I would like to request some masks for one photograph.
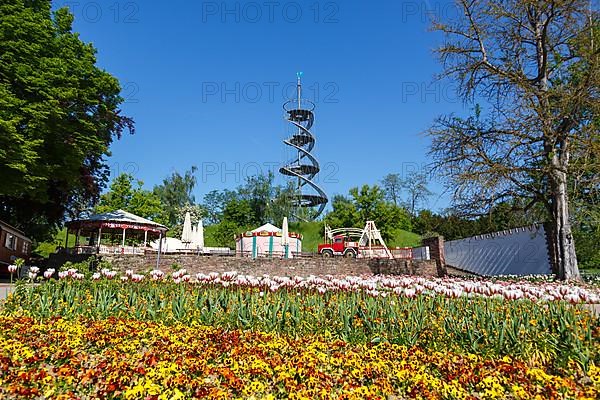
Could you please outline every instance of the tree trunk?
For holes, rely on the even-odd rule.
[[[555,154],[552,158],[553,171],[550,177],[553,198],[552,199],[553,208],[552,219],[553,228],[551,234],[552,241],[551,245],[554,250],[555,269],[560,280],[581,280],[578,268],[577,260],[575,252],[575,245],[570,223],[569,216],[567,188],[567,178],[563,168],[560,168],[558,158]]]

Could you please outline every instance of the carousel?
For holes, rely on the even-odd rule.
[[[84,219],[74,220],[66,223],[67,231],[65,246],[66,251],[73,254],[144,254],[148,251],[154,251],[149,245],[151,240],[159,239],[159,241],[165,236],[168,228],[165,226],[122,210],[97,214]],[[75,235],[75,243],[69,249],[69,233]]]
[[[284,227],[281,229],[271,224],[266,224],[256,229],[242,233],[236,236],[236,255],[239,257],[248,257],[252,258],[265,257],[292,258],[299,257],[302,251],[302,234],[287,231],[287,221],[284,221]]]

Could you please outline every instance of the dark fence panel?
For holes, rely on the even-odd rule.
[[[543,225],[536,225],[528,227],[513,229],[464,239],[445,242],[445,260],[447,265],[480,275],[512,275],[551,274],[551,269],[546,236]]]

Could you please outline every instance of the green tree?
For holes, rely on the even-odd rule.
[[[230,221],[224,220],[216,226],[213,234],[213,238],[215,242],[217,247],[222,247],[235,248],[235,235],[236,235],[246,230],[247,229],[242,229],[235,223]]]
[[[336,228],[341,228],[343,227],[348,228],[353,227],[360,228],[364,227],[365,222],[361,221],[356,206],[350,198],[342,195],[335,195],[331,201],[332,209],[325,217],[325,222],[330,226]]]
[[[238,188],[238,194],[240,198],[246,200],[251,209],[256,224],[261,224],[271,220],[271,202],[275,196],[274,176],[272,172],[267,173],[269,174],[261,174],[254,176],[247,177],[245,184]]]
[[[162,205],[159,198],[153,192],[143,189],[143,182],[139,180],[136,183],[137,187],[134,187],[134,178],[129,174],[123,173],[115,178],[111,184],[109,190],[101,196],[100,200],[94,211],[100,213],[115,211],[121,209],[132,213],[141,217],[150,219],[158,223],[165,223],[165,217]]]
[[[213,237],[217,246],[221,246],[233,248],[235,247],[234,235],[252,229],[252,226],[257,225],[255,213],[250,203],[247,199],[235,198],[231,198],[223,210],[223,216],[221,222],[215,225]]]
[[[118,80],[96,65],[96,48],[81,41],[78,34],[72,31],[73,15],[64,7],[52,14],[50,0],[12,0],[0,2],[0,177],[0,218],[20,228],[36,239],[48,238],[60,224],[69,210],[74,215],[97,200],[108,179],[108,169],[105,160],[112,142],[126,131],[133,132],[133,121],[121,113],[119,107],[123,100]]]
[[[492,0],[464,1],[457,2],[461,11],[454,18],[434,24],[434,30],[445,34],[445,43],[437,50],[444,67],[443,76],[457,83],[460,94],[466,102],[485,101],[485,108],[476,106],[474,115],[465,119],[452,115],[440,117],[428,132],[432,140],[431,153],[435,167],[447,180],[448,185],[454,192],[455,206],[465,213],[485,213],[499,203],[515,199],[525,204],[525,210],[541,203],[548,221],[552,263],[560,279],[579,279],[579,274],[570,216],[569,183],[573,175],[595,166],[585,163],[581,166],[572,162],[574,154],[581,160],[587,160],[597,150],[600,73],[600,56],[592,27],[597,17],[589,12],[589,0],[557,1],[502,1]]]
[[[134,179],[132,175],[124,173],[115,178],[112,182],[107,193],[102,195],[98,204],[95,209],[95,212],[100,213],[114,211],[120,209],[127,211],[133,197],[133,181]]]
[[[225,207],[223,214],[223,221],[233,223],[239,227],[248,227],[259,224],[260,222],[257,217],[250,201],[246,199],[242,199],[234,198],[229,201]]]
[[[206,213],[206,219],[208,224],[216,224],[220,223],[223,217],[223,211],[227,203],[238,196],[236,191],[226,189],[221,191],[215,190],[211,191],[204,196],[202,206]]]
[[[169,227],[174,228],[183,223],[183,218],[180,214],[180,210],[184,207],[195,204],[195,199],[193,192],[197,182],[196,173],[198,167],[192,166],[190,170],[186,171],[183,176],[177,172],[173,172],[169,177],[165,178],[161,184],[154,187],[153,192],[160,200],[163,205],[166,215],[166,220]]]
[[[288,182],[286,186],[275,186],[272,192],[272,196],[268,210],[268,220],[278,226],[282,223],[284,217],[288,217],[291,221],[295,218],[293,214],[294,210],[292,201],[297,195],[297,186],[292,182]]]
[[[354,188],[350,189],[350,199],[343,196],[335,196],[332,202],[333,210],[326,216],[325,220],[327,224],[333,227],[352,227],[363,228],[367,220],[373,220],[380,231],[385,240],[389,240],[395,229],[411,230],[411,224],[410,217],[405,209],[386,201],[384,191],[378,186],[363,185],[361,188]]]

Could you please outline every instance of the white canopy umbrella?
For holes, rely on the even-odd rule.
[[[289,235],[288,218],[284,217],[282,225],[282,230],[281,243],[282,245],[285,249],[285,258],[289,258]]]
[[[187,247],[193,240],[192,229],[191,220],[191,216],[189,212],[186,212],[183,227],[181,241],[186,245],[186,249]]]
[[[202,219],[200,218],[198,222],[198,225],[196,231],[196,243],[198,248],[203,249],[204,247],[204,232]]]

